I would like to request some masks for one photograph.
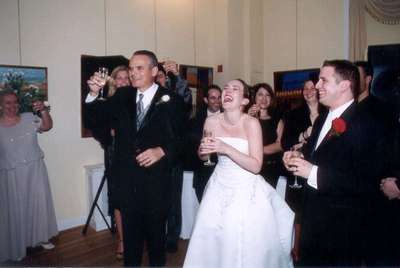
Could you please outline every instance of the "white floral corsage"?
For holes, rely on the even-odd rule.
[[[168,95],[163,95],[160,100],[156,103],[156,106],[163,103],[167,103],[170,99],[170,96]]]

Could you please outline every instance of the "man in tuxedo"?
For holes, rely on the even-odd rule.
[[[87,124],[89,128],[111,126],[115,129],[115,160],[111,172],[116,180],[117,187],[122,199],[121,210],[123,222],[124,242],[124,265],[129,266],[141,266],[144,242],[146,241],[149,257],[149,266],[164,266],[166,261],[165,252],[165,224],[170,201],[170,184],[171,168],[175,162],[181,146],[181,139],[183,115],[183,104],[174,93],[154,83],[158,70],[157,66],[158,60],[153,52],[145,50],[135,51],[129,62],[129,70],[132,86],[119,88],[115,95],[105,101],[97,99],[98,93],[102,85],[100,77],[96,74],[88,81],[90,92],[86,100],[85,111],[87,118]]]
[[[287,152],[283,155],[286,168],[295,175],[306,178],[304,208],[303,212],[300,248],[300,264],[306,266],[361,266],[363,259],[366,236],[370,235],[364,226],[372,210],[377,208],[375,202],[379,192],[379,182],[382,177],[383,163],[383,151],[384,145],[387,140],[381,123],[359,110],[354,101],[358,97],[359,87],[359,73],[356,66],[345,60],[325,61],[320,71],[319,80],[316,86],[319,92],[320,102],[329,108],[329,112],[319,116],[314,125],[310,138],[304,149],[304,159],[300,157],[294,157],[294,152]]]
[[[213,171],[215,166],[204,166],[204,164],[199,158],[197,154],[198,149],[203,135],[203,128],[206,118],[213,115],[220,113],[222,104],[221,99],[221,88],[217,85],[212,85],[207,88],[205,93],[204,102],[207,106],[203,109],[199,110],[195,117],[189,122],[190,128],[188,136],[189,145],[188,148],[190,148],[188,157],[192,158],[194,174],[193,181],[193,188],[194,188],[199,202],[201,201],[206,184]],[[211,155],[211,160],[215,163],[217,160],[215,155]]]

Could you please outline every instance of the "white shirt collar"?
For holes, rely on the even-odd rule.
[[[336,118],[340,117],[343,112],[354,102],[354,99],[351,99],[351,100],[334,109],[334,110],[329,111],[329,112],[328,116],[333,119]]]
[[[345,110],[354,102],[354,99],[351,100],[338,107],[333,110],[329,111],[321,130],[319,136],[317,140],[316,147],[314,148],[318,148],[323,139],[329,131],[330,130],[332,125],[332,121],[336,118],[340,117]]]
[[[213,112],[207,109],[207,117],[213,115],[219,114],[220,112],[220,110],[219,110],[215,112]]]
[[[142,92],[138,90],[137,91],[136,102],[140,101],[139,100],[139,94],[143,94],[144,95],[142,100],[143,102],[144,110],[150,104],[153,98],[156,93],[159,86],[155,83],[153,83],[150,87]]]

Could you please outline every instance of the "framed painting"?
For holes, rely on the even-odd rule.
[[[193,105],[193,109],[194,113],[203,103],[204,91],[209,85],[213,84],[213,68],[211,67],[196,66],[190,65],[182,65],[182,63],[179,67],[180,74],[183,79],[187,80],[187,81],[192,93]],[[191,115],[194,116],[194,114]]]
[[[48,90],[47,71],[47,67],[22,66],[16,65],[0,65],[0,90],[10,90],[14,91],[17,95],[19,100],[20,106],[20,112],[32,112],[32,102],[37,100],[46,101],[48,100]]]
[[[314,81],[318,81],[319,68],[313,68],[309,69],[305,69],[284,71],[274,72],[274,87],[277,100],[278,107],[280,111],[285,112],[295,108],[301,104],[302,96],[302,89],[305,81],[310,79]]]
[[[81,55],[81,137],[85,138],[88,137],[93,137],[93,133],[88,129],[84,125],[85,120],[85,116],[82,112],[84,103],[86,97],[89,92],[89,88],[87,84],[87,80],[89,80],[92,75],[99,70],[99,67],[106,67],[109,71],[109,75],[115,67],[122,65],[129,66],[129,60],[122,55],[110,56],[101,56]],[[107,84],[104,89],[106,94],[108,89]]]

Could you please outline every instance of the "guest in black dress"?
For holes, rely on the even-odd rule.
[[[307,140],[311,133],[312,127],[316,119],[322,111],[327,110],[318,102],[318,94],[313,80],[309,79],[304,82],[303,91],[302,89],[303,101],[301,106],[288,112],[284,119],[285,123],[281,141],[283,149],[287,151],[293,148],[301,147]],[[285,197],[286,201],[290,207],[295,213],[295,240],[292,252],[294,261],[299,260],[300,225],[304,195],[303,188],[292,188],[288,186],[294,184],[294,176],[289,175],[287,180],[286,195]],[[297,177],[297,181],[302,187],[305,181],[301,177]]]
[[[275,188],[279,177],[284,171],[281,159],[282,159],[282,153],[281,138],[283,130],[283,122],[276,109],[276,102],[275,95],[270,85],[266,83],[260,83],[253,86],[253,92],[255,93],[253,104],[248,110],[248,114],[258,118],[262,127],[263,141],[263,150],[264,156],[262,169],[260,173],[271,186]]]
[[[107,179],[109,206],[109,214],[114,217],[118,241],[116,251],[116,258],[119,260],[123,259],[123,253],[124,249],[123,244],[122,219],[120,208],[120,203],[121,203],[119,191],[122,186],[111,176],[110,170],[113,163],[114,151],[114,141],[115,131],[113,128],[98,128],[92,129],[92,133],[95,139],[99,141],[104,151],[105,170]],[[121,65],[114,68],[107,83],[108,85],[107,98],[113,96],[118,88],[130,85],[129,74],[129,70],[127,66]]]

